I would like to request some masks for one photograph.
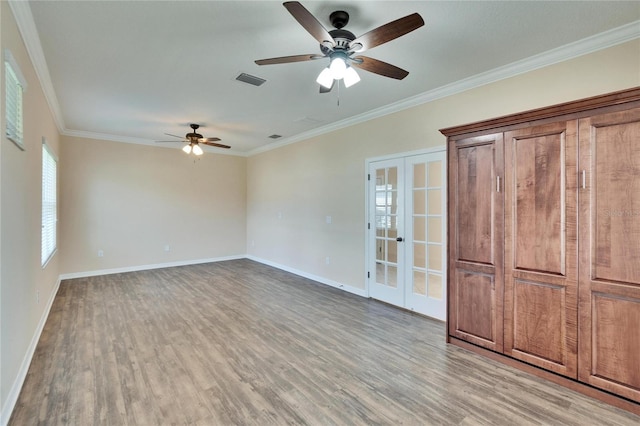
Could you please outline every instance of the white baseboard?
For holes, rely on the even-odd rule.
[[[50,295],[42,315],[23,360],[16,378],[9,392],[8,396],[0,414],[0,425],[5,426],[7,425],[16,403],[25,380],[34,354],[42,332],[48,318],[52,306],[58,291],[61,280],[59,277],[54,288]]]
[[[368,297],[366,290],[345,284],[315,275],[280,264],[264,259],[256,257],[251,255],[247,255],[246,258],[284,271],[310,279],[329,286],[337,288],[362,297]]]
[[[238,255],[214,258],[191,260],[170,262],[157,264],[151,264],[109,269],[88,271],[69,273],[60,275],[61,280],[81,278],[119,273],[133,272],[140,271],[172,267],[183,266],[232,260],[242,259],[246,257],[246,255]]]

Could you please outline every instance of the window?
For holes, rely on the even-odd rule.
[[[24,150],[23,133],[23,104],[22,106],[23,91],[26,90],[26,81],[22,75],[18,66],[13,56],[9,50],[5,50],[4,62],[5,64],[5,79],[6,97],[5,101],[6,121],[6,134],[7,138],[13,141],[20,149]]]
[[[43,137],[42,152],[42,221],[41,258],[42,266],[45,266],[54,253],[56,249],[57,207],[57,161],[53,154],[48,147]]]

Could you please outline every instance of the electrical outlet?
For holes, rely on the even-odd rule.
[[[329,265],[330,263],[330,257],[327,256],[325,260],[326,265]]]
[[[104,255],[104,251],[102,250],[98,250],[98,254],[97,252],[98,257],[103,257]]]
[[[332,217],[330,216],[326,216],[325,221],[326,219],[326,224],[331,224],[332,222]]]
[[[171,251],[170,250],[170,245],[168,244],[167,243],[164,247],[164,251],[167,252]]]
[[[278,212],[277,216],[280,221],[282,218],[282,212]]]

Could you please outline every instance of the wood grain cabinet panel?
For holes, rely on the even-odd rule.
[[[503,307],[502,303],[503,281],[502,274],[503,196],[495,184],[503,169],[503,138],[500,134],[451,141],[449,145],[449,175],[454,184],[449,184],[449,210],[455,216],[449,223],[450,246],[449,251],[450,284],[448,289],[451,306],[449,313],[449,332],[456,337],[498,352],[503,351]]]
[[[594,116],[580,120],[580,168],[584,178],[584,187],[579,192],[580,236],[579,366],[579,377],[582,381],[640,402],[640,108]]]
[[[448,340],[463,347],[470,347],[540,372],[543,376],[565,381],[587,393],[599,392],[603,400],[615,400],[617,405],[631,404],[632,411],[640,413],[640,87],[623,91],[441,130],[448,138]]]
[[[564,313],[565,297],[564,287],[560,286],[543,285],[539,283],[515,280],[513,291],[513,301],[514,323],[511,327],[513,331],[512,343],[510,351],[523,354],[522,357],[537,357],[536,362],[543,365],[549,363],[559,365],[566,365],[567,359],[564,343],[566,336],[565,317]]]
[[[481,263],[492,265],[494,242],[493,236],[494,221],[492,207],[492,191],[494,175],[494,148],[493,143],[484,143],[480,145],[458,146],[458,168],[456,201],[458,205],[457,214],[457,220],[459,232],[456,245],[459,260]]]
[[[506,354],[530,363],[573,378],[577,377],[577,149],[577,121],[569,121],[505,132],[505,235],[504,350]]]
[[[628,397],[637,399],[640,386],[640,289],[628,289],[628,295],[620,295],[625,292],[602,286],[603,292],[592,291],[591,302],[591,315],[593,320],[591,334],[591,358],[590,379],[596,384],[615,391],[622,385],[628,388]]]
[[[494,280],[493,275],[482,274],[469,271],[458,270],[456,280],[457,286],[456,297],[458,304],[458,308],[455,313],[456,331],[460,333],[464,333],[486,341],[488,345],[492,345],[496,340],[496,298]]]

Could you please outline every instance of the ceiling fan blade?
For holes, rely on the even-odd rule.
[[[400,80],[404,79],[409,73],[409,72],[393,65],[376,59],[364,56],[356,56],[354,60],[362,60],[362,62],[354,61],[350,65],[380,75]]]
[[[153,141],[156,143],[185,143],[189,141],[184,140],[167,140],[165,141]]]
[[[203,142],[199,142],[202,144],[215,147],[228,149],[231,148],[230,146],[222,144],[218,144],[218,143],[202,141]]]
[[[333,88],[335,84],[336,80],[333,80],[332,84],[330,88],[326,88],[325,86],[321,85],[320,86],[319,94],[320,93],[329,93]]]
[[[212,137],[214,138],[202,138],[198,139],[198,142],[202,143],[209,142],[214,142],[221,141],[221,139],[216,137]]]
[[[166,135],[174,137],[181,139],[185,139],[184,138],[183,136],[172,135],[174,134],[163,133]]]
[[[359,53],[395,39],[408,33],[424,25],[424,22],[422,18],[417,12],[394,21],[388,23],[370,31],[352,41],[351,45],[361,44],[363,48],[357,49]]]
[[[317,19],[301,4],[295,1],[292,1],[283,3],[283,4],[291,14],[320,44],[323,44],[329,41],[332,47],[336,44],[333,38]]]
[[[314,54],[305,54],[303,55],[298,55],[279,57],[258,60],[254,61],[257,65],[281,64],[286,63],[299,62],[306,61],[323,58],[325,56]]]

